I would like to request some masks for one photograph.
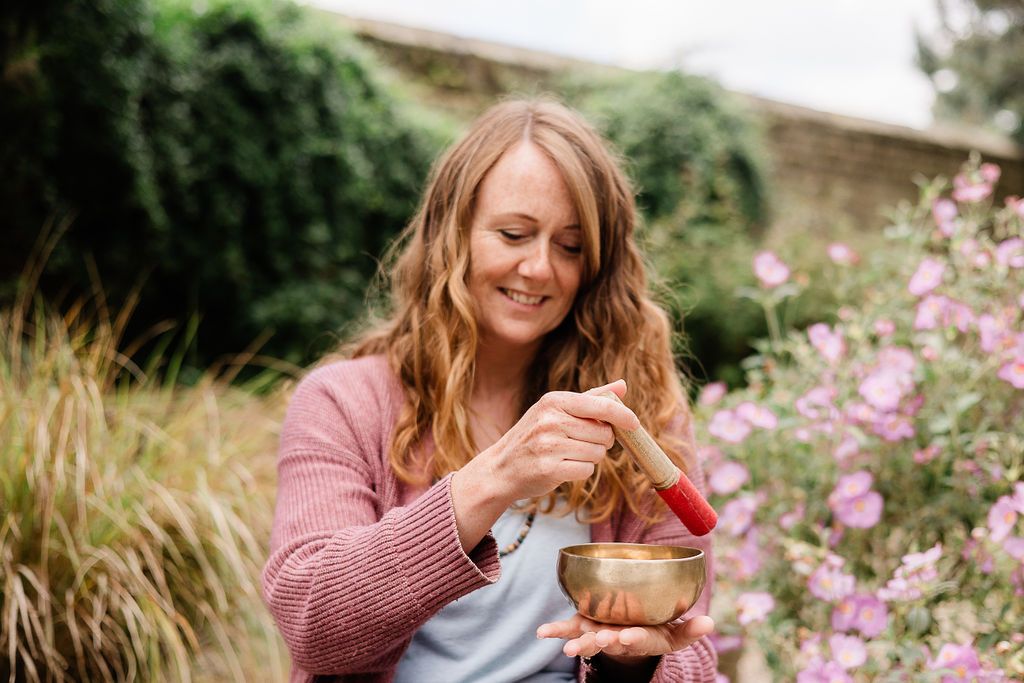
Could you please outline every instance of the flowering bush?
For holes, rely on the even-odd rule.
[[[1024,323],[1024,201],[1013,197],[994,207],[990,197],[1000,169],[973,160],[954,181],[950,199],[942,178],[924,187],[919,205],[903,207],[886,233],[888,248],[860,255],[842,243],[829,246],[826,254],[834,271],[827,284],[841,303],[833,318],[802,330],[783,330],[774,315],[780,303],[799,292],[786,264],[772,253],[759,254],[752,265],[762,287],[744,294],[764,305],[772,335],[746,363],[748,387],[731,393],[710,384],[697,401],[698,424],[707,426],[702,454],[720,519],[717,608],[733,612],[718,616],[724,640],[740,634],[757,639],[777,679],[799,681],[997,681],[1024,676]]]

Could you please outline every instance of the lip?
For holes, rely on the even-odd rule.
[[[531,309],[537,308],[544,304],[551,297],[541,294],[533,294],[510,288],[498,287],[498,290],[506,300],[516,305]],[[540,297],[541,300],[535,304],[528,304],[516,301],[509,296],[508,292],[513,292],[520,295],[530,297]]]

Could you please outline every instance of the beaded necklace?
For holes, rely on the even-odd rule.
[[[505,557],[511,554],[518,549],[528,534],[536,517],[536,511],[531,511],[528,515],[518,533],[514,541],[508,545],[503,549],[499,551],[499,558]]]

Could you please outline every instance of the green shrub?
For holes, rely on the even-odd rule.
[[[90,288],[89,260],[112,300],[122,300],[143,279],[143,304],[133,318],[133,330],[143,330],[160,320],[202,316],[193,361],[201,366],[221,353],[241,351],[265,330],[275,331],[264,351],[294,360],[309,359],[316,336],[343,324],[362,308],[365,285],[376,269],[375,258],[410,215],[432,154],[432,140],[416,131],[376,81],[372,65],[350,36],[318,26],[294,5],[266,0],[199,4],[76,0],[29,17],[34,28],[21,31],[20,49],[6,63],[28,64],[23,79],[4,81],[0,107],[19,145],[14,156],[5,155],[4,205],[19,206],[1,276],[9,302],[15,276],[26,261],[34,237],[49,216],[73,213],[73,224],[52,257],[41,285],[48,295]]]
[[[755,305],[722,306],[739,286],[749,283],[749,265],[757,239],[769,216],[763,157],[754,122],[719,87],[704,79],[673,72],[636,74],[568,85],[574,100],[620,149],[638,189],[638,202],[646,223],[644,237],[656,271],[662,279],[667,301],[687,337],[689,363],[705,366],[691,368],[694,376],[727,374],[750,350],[747,341],[763,333],[763,319]]]
[[[719,397],[705,393],[696,412],[713,501],[720,514],[716,570],[720,632],[757,639],[777,680],[896,681],[1019,680],[1024,671],[1024,443],[1020,427],[1024,404],[1024,202],[1014,197],[994,207],[990,198],[1000,169],[971,162],[955,180],[950,199],[945,179],[923,186],[920,204],[903,206],[885,232],[886,246],[857,257],[832,251],[819,288],[832,290],[837,304],[828,320],[798,332],[772,320],[772,335],[748,361],[748,387]],[[778,282],[764,282],[757,295],[770,319],[793,290]]]

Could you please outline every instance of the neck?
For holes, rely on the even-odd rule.
[[[488,344],[482,340],[477,350],[474,377],[474,385],[473,389],[474,399],[520,397],[523,393],[530,366],[535,360],[539,344],[525,348],[521,347],[512,349],[505,347],[498,348]]]

